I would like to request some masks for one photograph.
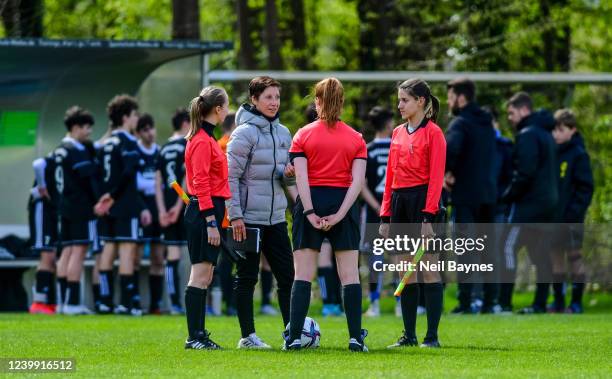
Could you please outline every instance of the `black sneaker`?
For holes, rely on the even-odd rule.
[[[364,342],[365,337],[367,337],[368,333],[369,332],[365,329],[361,329],[361,334],[359,342],[358,340],[354,338],[350,338],[349,343],[349,350],[353,352],[367,352],[369,351],[367,347]]]
[[[195,338],[190,340],[188,339],[185,343],[185,349],[206,350],[218,350],[222,348],[216,343],[209,338],[210,334],[206,329],[202,334]]]
[[[536,306],[532,306],[530,307],[526,307],[518,311],[517,313],[523,315],[535,314],[539,314],[546,313],[546,310]]]
[[[404,331],[398,340],[398,341],[391,345],[387,346],[387,348],[394,348],[410,346],[418,346],[418,341],[416,337],[417,336],[407,336],[405,332],[406,331]]]
[[[460,315],[469,314],[474,314],[474,312],[471,307],[467,307],[457,306],[451,312],[451,314],[456,314]]]
[[[441,346],[438,340],[432,340],[430,341],[425,341],[419,346],[422,348],[440,348]]]
[[[300,339],[295,339],[295,340],[291,342],[287,341],[286,340],[282,349],[284,351],[300,350],[302,348],[301,341]]]

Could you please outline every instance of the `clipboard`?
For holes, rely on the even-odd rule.
[[[242,241],[238,241],[234,240],[233,235],[233,227],[227,227],[226,230],[226,239],[228,247],[234,250],[238,251],[242,251],[250,253],[260,253],[261,246],[260,242],[261,238],[260,234],[261,232],[259,228],[252,228],[246,227],[247,238]]]

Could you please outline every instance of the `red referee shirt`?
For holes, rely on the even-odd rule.
[[[423,185],[428,185],[426,204],[423,213],[432,216],[438,212],[444,177],[446,156],[446,141],[443,133],[437,124],[430,120],[425,119],[413,133],[408,132],[407,124],[399,125],[393,132],[387,167],[385,187],[380,215],[383,221],[388,222],[391,215],[391,199],[392,191],[401,188],[408,188]]]
[[[215,126],[205,121],[200,130],[187,143],[185,154],[186,184],[189,194],[197,197],[200,210],[205,212],[206,216],[214,214],[213,208],[214,208],[211,197],[221,197],[227,199],[231,197],[228,179],[228,167],[226,157],[213,135],[213,130]]]
[[[306,157],[308,161],[308,180],[310,186],[323,186],[349,188],[352,182],[352,164],[355,159],[367,159],[367,150],[365,142],[361,134],[340,120],[330,128],[325,121],[318,120],[299,129],[293,138],[292,144],[289,151],[292,158],[299,157]]]

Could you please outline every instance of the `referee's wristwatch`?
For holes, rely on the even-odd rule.
[[[210,220],[212,221],[207,221],[206,225],[208,229],[209,228],[217,228],[217,224],[216,220]]]

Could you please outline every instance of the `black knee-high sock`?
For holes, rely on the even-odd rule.
[[[141,309],[141,301],[139,281],[140,276],[139,275],[139,270],[134,270],[134,272],[132,276],[132,302],[131,304],[133,308]]]
[[[127,308],[131,308],[133,293],[134,284],[133,283],[133,275],[120,275],[120,286],[121,290],[120,295],[120,304]]]
[[[56,305],[57,301],[57,292],[55,276],[52,274],[50,278],[49,292],[48,293],[47,300],[47,304],[52,305]]]
[[[261,282],[262,300],[261,305],[269,305],[271,302],[271,297],[273,282],[273,275],[271,271],[262,270],[260,274],[261,276]]]
[[[40,270],[36,272],[35,283],[35,288],[34,301],[36,302],[48,304],[49,299],[50,295],[51,287],[53,280],[53,274],[52,272]]]
[[[442,312],[443,302],[443,288],[442,283],[438,282],[439,283],[425,283],[424,286],[425,298],[427,314],[427,333],[425,338],[425,342],[432,341],[436,341],[438,338],[438,327]]]
[[[404,331],[407,337],[416,337],[416,328],[417,308],[419,300],[419,296],[420,288],[418,283],[413,283],[405,286],[405,287],[401,295],[401,303],[402,315],[404,326]]]
[[[100,293],[100,284],[92,284],[92,289],[93,301],[95,305],[98,305],[99,304],[101,300]]]
[[[582,305],[582,299],[584,291],[586,278],[585,274],[580,274],[576,275],[572,275],[572,286],[571,303],[574,304]]]
[[[290,329],[289,340],[292,341],[301,337],[301,333],[308,310],[310,302],[311,290],[311,283],[307,281],[295,280],[292,287],[290,313]]]
[[[207,293],[207,289],[202,289],[195,287],[187,286],[185,293],[185,303],[187,323],[189,339],[194,339],[204,332],[205,328],[205,304]]]
[[[512,306],[512,298],[514,287],[514,283],[501,283],[500,286],[499,301],[499,305],[500,305],[505,308],[511,308]]]
[[[180,279],[178,267],[179,267],[179,260],[169,260],[166,264],[166,277],[168,294],[169,294],[172,305],[181,307],[179,290],[180,286]]]
[[[163,275],[152,275],[152,273],[149,277],[150,301],[150,305],[149,307],[150,311],[160,310],[160,305],[163,289]]]
[[[60,304],[62,304],[66,303],[66,297],[65,299],[67,287],[67,278],[65,277],[58,277],[57,280],[59,284],[60,290],[60,294],[59,298]]]
[[[78,281],[75,282],[69,281],[67,283],[67,304],[70,305],[74,306],[79,305],[80,301],[80,282]]]
[[[99,274],[100,280],[100,293],[101,303],[102,303],[109,307],[112,307],[114,298],[114,284],[113,271],[111,270],[104,271],[100,270]]]
[[[350,338],[354,338],[359,341],[361,340],[361,326],[362,304],[362,291],[360,283],[343,286],[343,300]]]
[[[546,309],[546,304],[548,297],[550,284],[548,283],[537,283],[536,286],[536,290],[534,298],[533,306],[542,309]]]
[[[553,285],[554,302],[554,306],[556,310],[564,310],[565,306],[565,275],[561,273],[562,274],[553,274]]]

